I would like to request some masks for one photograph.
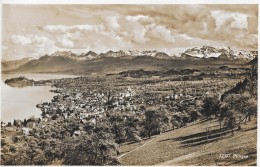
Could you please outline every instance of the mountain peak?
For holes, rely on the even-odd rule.
[[[159,58],[169,58],[171,57],[167,54],[163,52],[157,52],[154,57]]]
[[[101,53],[100,56],[101,57],[121,57],[127,55],[127,53],[121,50],[117,51],[115,51],[109,50],[109,51],[105,53]]]
[[[50,55],[53,56],[59,56],[68,57],[75,56],[77,55],[70,51],[57,51],[52,54]]]
[[[90,52],[80,54],[79,57],[82,59],[89,60],[93,59],[98,58],[98,54],[92,51],[88,51]]]

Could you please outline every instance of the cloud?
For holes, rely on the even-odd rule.
[[[148,16],[141,15],[138,15],[134,16],[126,16],[126,20],[130,21],[134,21],[135,22],[140,20],[141,19],[147,19],[150,17]]]
[[[257,46],[258,40],[258,35],[254,34],[249,34],[243,35],[245,34],[241,34],[237,36],[236,37],[237,41],[240,45],[242,47],[246,47],[255,48],[259,47]]]
[[[178,36],[186,40],[190,40],[195,39],[191,37],[186,34],[181,34]]]
[[[2,51],[6,51],[8,48],[7,46],[2,45]]]
[[[63,49],[79,51],[92,50],[98,52],[104,52],[110,50],[151,50],[171,50],[174,48],[187,48],[196,46],[207,45],[217,46],[222,45],[227,45],[241,49],[257,49],[258,25],[258,5],[178,5],[170,4],[164,5],[160,5],[58,5],[35,5],[31,6],[13,5],[7,7],[13,10],[6,10],[4,5],[3,15],[6,19],[3,20],[3,44],[9,48],[3,51],[6,55],[15,57],[17,55],[39,55],[48,54]],[[26,20],[23,23],[15,24],[20,19]],[[16,11],[16,13],[11,15],[6,11]],[[40,13],[45,13],[45,15],[39,14]]]
[[[74,45],[73,41],[69,39],[67,35],[63,35],[60,37],[58,37],[58,41],[60,42],[63,47],[72,48],[74,47]]]
[[[247,29],[248,25],[247,19],[247,15],[241,13],[225,11],[221,10],[214,10],[216,11],[211,11],[211,14],[214,19],[215,19],[216,25],[216,29],[218,30],[222,30],[224,24],[228,23],[226,26],[230,27],[231,28],[243,29]],[[226,28],[225,26],[224,28]]]
[[[250,34],[258,34],[258,17],[254,16],[250,16],[247,18],[248,24],[248,30]]]
[[[120,28],[118,23],[116,17],[105,17],[106,24],[101,23],[96,25],[88,25],[90,24],[82,25],[73,25],[69,26],[63,25],[50,25],[43,27],[43,30],[52,34],[52,35],[57,41],[57,47],[63,48],[78,49],[82,49],[89,48],[92,50],[109,50],[113,49],[117,50],[118,47],[123,48],[126,46],[131,46],[131,42],[127,41],[120,35],[119,31],[115,31]],[[138,28],[138,32],[136,29],[136,35],[137,40],[142,40],[140,36],[138,39],[138,33],[142,33]]]
[[[146,30],[151,32],[151,34],[150,35],[158,39],[167,41],[168,42],[174,42],[175,40],[175,38],[172,32],[173,31],[169,29],[164,26],[160,25],[156,25],[155,23],[151,23],[153,24],[149,24],[149,25],[145,27],[149,30]]]
[[[132,32],[129,33],[134,35],[132,36],[135,38],[133,38],[136,43],[145,43],[148,39],[149,41],[149,39],[145,37],[146,32],[146,28],[144,26],[140,25],[137,26],[136,25]]]
[[[86,24],[84,25],[74,25],[70,26],[64,25],[48,25],[43,27],[43,30],[48,31],[46,32],[57,33],[74,32],[76,31],[85,32],[97,32],[104,31],[105,28],[103,24],[98,25],[94,25]]]
[[[120,27],[119,22],[118,24],[117,17],[115,16],[107,16],[105,19],[107,23],[107,28],[110,30],[118,30]]]
[[[22,58],[25,56],[36,57],[46,54],[52,53],[58,48],[54,45],[57,43],[53,40],[52,40],[45,36],[29,34],[24,35],[20,35],[14,34],[11,39],[12,44],[11,49],[5,50],[2,52],[6,55],[8,55],[9,59]]]
[[[44,36],[32,35],[28,35],[30,36],[32,41],[37,43],[41,45],[42,44],[48,44],[55,45],[55,41],[51,40],[48,38]]]
[[[14,44],[19,44],[24,46],[32,43],[31,39],[23,35],[12,35],[12,38],[11,39]]]
[[[48,43],[50,42],[54,44],[56,43],[54,41],[50,41],[47,37],[43,36],[34,35],[30,34],[28,36],[28,34],[26,35],[13,35],[11,39],[14,44],[18,44],[24,46],[36,43],[37,44]]]

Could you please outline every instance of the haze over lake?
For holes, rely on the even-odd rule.
[[[55,94],[49,91],[50,89],[54,89],[50,87],[52,86],[32,86],[21,88],[15,88],[5,84],[4,81],[11,78],[15,77],[24,76],[28,78],[29,79],[39,80],[48,79],[54,79],[69,78],[74,77],[76,76],[68,75],[60,75],[40,74],[2,74],[1,89],[1,94],[2,98],[1,103],[1,121],[6,122],[13,122],[14,119],[19,119],[23,120],[25,118],[27,119],[31,117],[31,116],[40,117],[41,111],[40,109],[36,108],[36,104],[43,102],[50,102],[52,98]]]

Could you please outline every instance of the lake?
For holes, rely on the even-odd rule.
[[[1,89],[1,121],[2,121],[6,123],[11,121],[12,123],[14,119],[19,119],[23,120],[24,118],[28,119],[32,116],[39,117],[41,116],[41,110],[37,108],[36,107],[37,104],[43,102],[50,102],[54,95],[54,93],[50,92],[51,86],[32,86],[20,88],[15,88],[5,84],[4,81],[11,78],[16,77],[23,76],[28,78],[29,79],[40,80],[53,79],[70,78],[77,77],[79,76],[68,75],[46,74],[2,74]]]

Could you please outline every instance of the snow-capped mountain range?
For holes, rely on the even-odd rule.
[[[51,56],[60,56],[72,59],[75,59],[79,61],[97,59],[97,58],[108,57],[113,57],[113,58],[126,56],[130,56],[134,57],[139,56],[149,56],[159,58],[171,58],[169,55],[163,52],[151,51],[121,51],[123,50],[116,51],[112,51],[110,50],[109,52],[103,53],[98,54],[92,51],[90,51],[86,53],[76,54],[70,51],[58,51],[50,55]]]
[[[69,58],[74,59],[78,61],[83,61],[95,59],[105,57],[114,57],[112,58],[119,57],[130,56],[134,57],[139,56],[147,56],[164,59],[165,58],[215,58],[232,59],[230,60],[237,59],[247,59],[251,60],[254,59],[255,55],[251,52],[242,50],[233,50],[229,47],[216,48],[214,47],[208,46],[205,46],[201,47],[196,47],[189,49],[188,49],[179,55],[178,55],[171,53],[160,52],[155,50],[151,51],[141,51],[133,50],[125,51],[121,50],[117,51],[111,51],[111,50],[107,52],[98,54],[92,51],[90,51],[86,53],[76,54],[70,51],[58,51],[50,55],[51,56],[60,56]]]

